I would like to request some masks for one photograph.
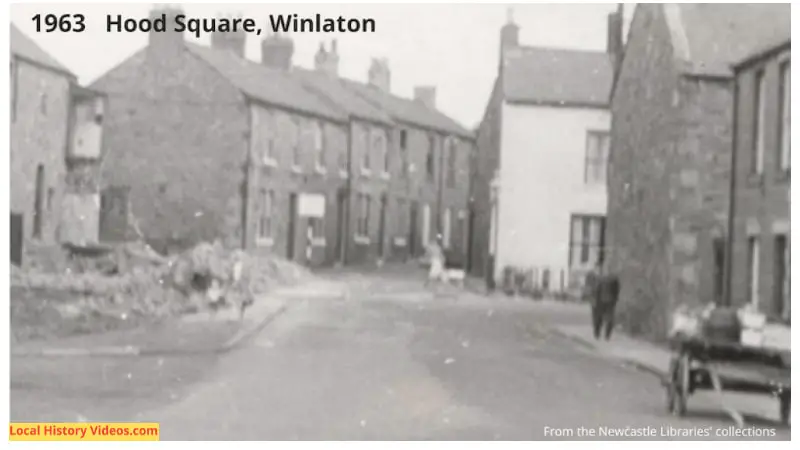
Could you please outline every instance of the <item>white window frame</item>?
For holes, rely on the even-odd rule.
[[[269,246],[273,244],[273,228],[272,213],[274,209],[274,191],[269,189],[261,188],[258,194],[258,220],[256,232],[257,232],[257,244]]]
[[[326,173],[325,142],[324,127],[319,121],[315,121],[312,127],[315,161],[315,168],[318,173]]]
[[[607,178],[607,170],[608,158],[610,150],[610,132],[597,130],[588,130],[586,137],[586,145],[584,159],[584,183],[588,185],[605,185]]]
[[[592,268],[603,254],[604,250],[604,235],[607,218],[601,215],[585,214],[576,213],[571,215],[569,226],[569,254],[568,259],[571,269],[577,269],[586,270]],[[591,231],[594,225],[598,226],[598,242],[591,242]],[[580,250],[577,259],[573,257],[577,248]],[[579,226],[579,235],[577,240],[575,230]],[[592,259],[593,252],[597,260]],[[584,254],[586,257],[584,261]]]
[[[436,182],[436,154],[437,140],[434,135],[428,135],[428,146],[426,156],[426,182]]]
[[[748,276],[748,302],[757,308],[760,306],[760,240],[758,235],[750,235],[748,238],[748,267],[749,271]]]
[[[357,221],[355,237],[357,243],[364,244],[368,244],[370,241],[369,233],[370,199],[368,195],[364,193],[359,193],[357,196],[358,216]]]
[[[362,153],[360,159],[361,173],[367,176],[371,174],[371,164],[372,138],[372,134],[369,129],[365,129],[361,134],[362,148]]]
[[[445,249],[449,249],[451,244],[451,240],[452,230],[451,231],[452,223],[452,213],[450,208],[445,208],[443,212],[443,226],[442,235],[443,245]]]
[[[790,170],[791,162],[791,121],[790,117],[791,105],[791,70],[790,61],[787,60],[781,63],[779,76],[780,78],[780,103],[781,107],[779,123],[779,170],[785,172]]]
[[[430,245],[430,234],[431,220],[431,210],[430,205],[424,203],[423,208],[423,218],[422,241],[426,247]]]
[[[754,82],[755,87],[754,92],[755,99],[754,112],[753,137],[753,165],[752,170],[754,174],[760,175],[763,173],[764,151],[764,140],[765,136],[764,129],[765,125],[766,101],[766,80],[764,69],[756,71]]]
[[[457,156],[457,144],[455,138],[449,137],[446,146],[447,150],[447,174],[446,172],[447,179],[446,183],[447,187],[453,188],[456,186]]]
[[[301,140],[302,122],[298,119],[293,119],[292,122],[293,126],[291,128],[291,140],[290,140],[292,152],[292,168],[294,172],[298,173],[302,172],[302,138]]]

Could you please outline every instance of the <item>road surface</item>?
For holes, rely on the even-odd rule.
[[[44,386],[46,376],[22,376],[27,363],[12,361],[11,420],[135,420],[160,422],[163,440],[489,440],[614,439],[608,433],[639,438],[664,439],[731,439],[732,422],[707,399],[690,399],[690,417],[679,419],[667,414],[663,389],[653,376],[622,365],[551,332],[553,324],[588,323],[586,312],[549,303],[489,298],[451,290],[434,296],[416,279],[401,276],[339,274],[350,290],[346,298],[298,300],[279,319],[235,351],[216,357],[209,355],[108,362],[100,360],[78,364],[83,367],[96,366],[83,378],[73,374],[69,386]],[[760,439],[789,439],[789,429],[770,422],[754,421]],[[96,378],[101,364],[107,373],[101,383]]]

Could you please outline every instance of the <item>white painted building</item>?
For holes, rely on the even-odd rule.
[[[621,33],[614,13],[609,19],[609,35],[609,52],[527,47],[517,43],[518,28],[511,22],[504,27],[502,34],[502,59],[496,84],[478,135],[478,164],[485,164],[484,176],[476,176],[476,183],[488,183],[487,220],[479,221],[486,234],[490,272],[499,282],[506,267],[532,272],[539,286],[547,285],[551,291],[567,289],[572,282],[580,283],[585,272],[601,260],[603,252],[606,204],[606,174],[611,123],[608,101],[613,75],[613,60],[610,55]],[[475,203],[481,204],[480,188],[476,187]],[[485,176],[487,170],[493,170],[491,179]]]

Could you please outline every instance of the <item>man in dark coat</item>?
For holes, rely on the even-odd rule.
[[[584,292],[590,303],[592,311],[592,322],[594,337],[599,340],[603,331],[606,340],[610,340],[613,331],[615,311],[619,295],[620,283],[618,276],[603,274],[599,263],[598,266],[587,274],[585,283]]]

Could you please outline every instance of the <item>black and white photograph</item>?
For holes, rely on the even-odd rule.
[[[8,411],[9,441],[469,441],[751,441],[791,441],[790,161],[792,3],[311,3],[23,2],[9,3],[9,196],[10,219]]]

